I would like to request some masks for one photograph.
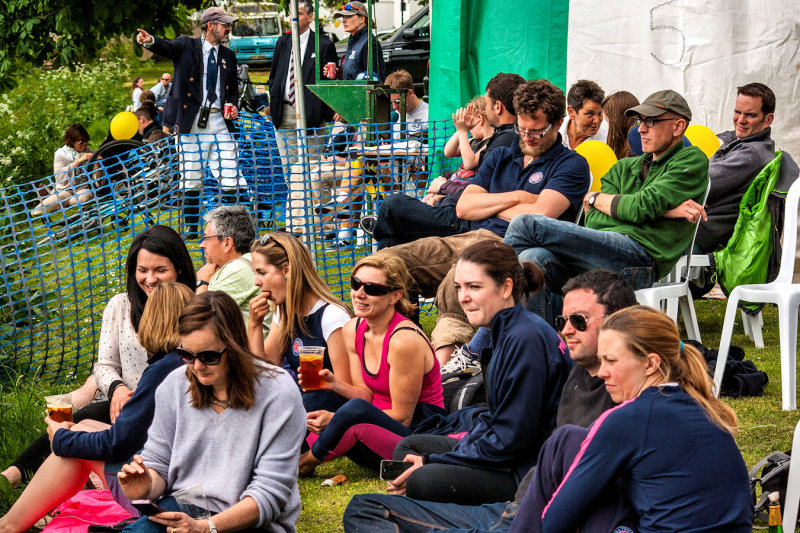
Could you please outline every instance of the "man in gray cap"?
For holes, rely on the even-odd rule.
[[[537,215],[519,215],[509,224],[504,241],[513,247],[522,261],[532,261],[541,267],[546,277],[546,287],[528,300],[528,308],[544,317],[551,323],[561,310],[561,288],[568,279],[588,270],[599,268],[620,273],[630,281],[636,289],[648,286],[668,273],[690,244],[700,213],[685,213],[678,209],[689,198],[701,204],[708,185],[708,159],[698,147],[683,147],[683,134],[691,119],[691,110],[683,97],[673,90],[663,90],[652,94],[641,104],[626,111],[626,115],[636,117],[644,154],[638,157],[625,158],[616,163],[602,179],[600,192],[588,192],[584,199],[585,227]]]
[[[238,115],[238,100],[237,61],[234,52],[220,44],[228,42],[233,23],[238,19],[217,6],[204,10],[201,20],[202,35],[198,38],[183,36],[170,40],[158,38],[141,29],[137,30],[136,42],[157,54],[172,59],[174,77],[163,115],[163,125],[172,130],[178,129],[182,135],[183,185],[185,192],[184,214],[189,219],[190,233],[199,232],[199,200],[204,166],[217,178],[223,189],[233,190],[247,186],[245,180],[238,176],[236,143],[230,134],[236,131],[233,121]],[[226,118],[222,115],[226,104],[232,104],[232,113]]]

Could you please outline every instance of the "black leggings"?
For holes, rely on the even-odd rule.
[[[46,432],[30,444],[10,465],[19,468],[22,475],[22,481],[26,483],[30,480],[38,469],[51,453],[50,441]],[[78,422],[86,419],[90,419],[110,424],[110,401],[105,400],[91,403],[76,411],[73,416],[73,421]]]
[[[428,463],[411,474],[406,483],[406,496],[415,499],[465,505],[477,505],[514,500],[517,482],[512,473],[500,471],[481,469],[474,467],[435,463]],[[418,434],[404,438],[396,447],[393,456],[394,460],[402,460],[408,454],[420,455],[448,453],[459,443],[457,439],[436,435]]]

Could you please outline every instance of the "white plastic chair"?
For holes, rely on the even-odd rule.
[[[635,291],[636,299],[639,304],[661,309],[662,303],[666,302],[666,314],[677,323],[679,310],[683,317],[688,338],[701,342],[701,338],[693,301],[689,287],[688,275],[682,282],[680,274],[683,267],[691,268],[692,254],[688,253],[681,257],[679,261],[668,276],[662,281],[651,287]],[[688,250],[692,251],[699,223],[699,218],[694,229],[694,233]],[[701,205],[704,205],[710,189],[710,183],[705,192]]]
[[[693,281],[697,276],[696,272],[700,271],[696,267],[710,267],[710,260],[708,254],[692,254],[690,259],[687,261],[687,256],[681,257],[676,265],[676,271],[681,273],[681,275],[687,277],[689,281]],[[741,315],[745,332],[753,342],[756,348],[764,348],[762,332],[763,319],[760,312],[754,316],[747,314],[742,310]],[[687,263],[691,263],[691,268],[687,268]]]
[[[797,211],[800,200],[800,179],[794,182],[790,188],[785,203],[785,217],[782,244],[782,252],[779,273],[775,280],[769,283],[741,285],[734,288],[728,298],[714,378],[715,394],[719,396],[721,384],[729,349],[739,301],[758,303],[772,303],[777,305],[778,311],[781,364],[782,410],[793,410],[797,409],[796,398],[796,359],[798,312],[800,305],[800,285],[792,283],[797,242]]]
[[[800,464],[796,463],[799,460],[800,454],[793,454],[790,460],[784,512],[783,517],[784,531],[794,531],[800,504]],[[792,451],[800,451],[800,422],[797,423],[794,433],[792,447]]]

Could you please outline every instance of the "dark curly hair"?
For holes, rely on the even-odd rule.
[[[555,124],[565,116],[566,99],[563,91],[546,79],[538,79],[525,82],[514,91],[513,103],[516,114],[533,117],[537,110],[541,110],[551,124]]]

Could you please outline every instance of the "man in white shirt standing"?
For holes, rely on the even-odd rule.
[[[573,151],[581,143],[588,140],[598,140],[605,143],[608,135],[608,124],[603,120],[602,103],[605,96],[603,90],[596,82],[588,80],[578,80],[569,90],[567,96],[567,115],[559,131],[563,145]]]
[[[201,38],[181,36],[173,40],[160,39],[139,28],[136,42],[157,54],[173,60],[174,86],[165,106],[163,125],[171,130],[180,129],[184,196],[184,214],[188,220],[189,235],[199,233],[199,209],[204,167],[219,181],[221,187],[228,194],[246,187],[246,181],[238,174],[236,142],[230,134],[237,131],[233,122],[238,116],[238,98],[237,63],[235,53],[221,44],[228,42],[233,23],[238,19],[217,6],[204,10],[201,20]],[[233,106],[227,119],[222,115],[226,104]]]
[[[334,43],[323,35],[319,35],[320,73],[315,73],[316,65],[315,34],[310,28],[313,18],[313,4],[307,0],[298,0],[297,10],[302,78],[304,88],[303,93],[307,128],[304,132],[298,129],[292,35],[288,33],[281,36],[276,43],[269,79],[270,106],[267,111],[273,121],[277,146],[290,192],[287,210],[290,219],[286,225],[299,233],[305,223],[307,193],[307,189],[318,191],[319,183],[306,183],[307,168],[292,167],[301,163],[300,156],[303,152],[308,157],[306,165],[319,164],[317,157],[327,140],[317,130],[323,123],[333,118],[333,111],[306,87],[324,76],[326,63],[339,64]]]

